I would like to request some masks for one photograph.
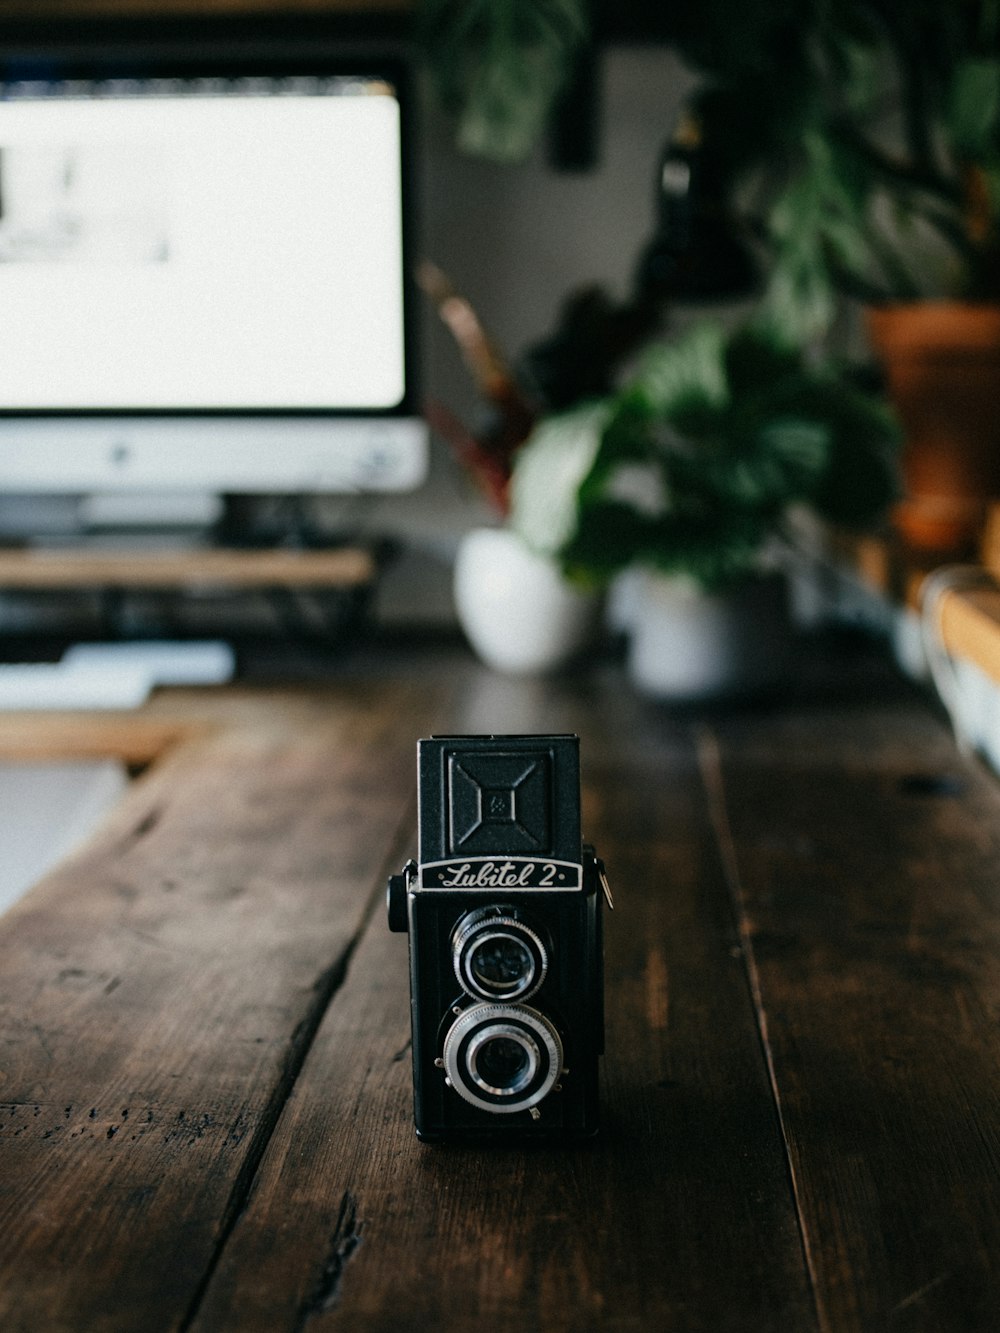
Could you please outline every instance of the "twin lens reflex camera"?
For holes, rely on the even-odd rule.
[[[579,738],[569,735],[435,736],[418,742],[419,855],[388,882],[389,929],[408,933],[415,1121],[417,1136],[424,1141],[590,1137],[598,1127],[598,1061],[603,1049],[602,899],[611,900],[602,863],[580,837]]]

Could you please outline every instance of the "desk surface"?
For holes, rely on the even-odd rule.
[[[438,1330],[745,1330],[996,1329],[1000,1306],[1000,785],[957,755],[945,728],[915,692],[863,658],[829,661],[773,707],[679,715],[636,700],[612,665],[548,684],[496,678],[455,653],[429,649],[371,661],[353,656],[322,687],[160,692],[134,724],[163,747],[95,838],[0,921],[0,1327],[7,1331]],[[415,846],[414,738],[432,731],[578,731],[582,740],[584,830],[609,865],[618,909],[608,923],[604,1134],[593,1146],[555,1150],[432,1148],[411,1132],[406,940],[385,929],[383,883]]]

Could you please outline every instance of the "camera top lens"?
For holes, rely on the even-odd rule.
[[[548,967],[547,952],[537,932],[502,908],[487,908],[471,913],[460,921],[453,936],[454,964],[456,975],[464,990],[477,997],[494,1000],[520,999],[534,993],[543,983]]]
[[[471,975],[482,990],[498,995],[521,989],[534,975],[534,961],[529,950],[522,941],[512,934],[500,931],[485,934],[469,949],[468,966]]]

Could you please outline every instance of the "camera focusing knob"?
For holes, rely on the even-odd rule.
[[[416,863],[411,859],[406,864],[402,872],[389,877],[387,889],[387,914],[389,931],[405,934],[408,930],[408,909],[407,900],[409,888],[416,870]]]

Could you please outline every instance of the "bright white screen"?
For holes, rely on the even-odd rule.
[[[182,93],[137,91],[121,96],[20,96],[0,101],[0,309],[6,334],[0,359],[0,409],[230,410],[392,409],[404,396],[403,294],[398,101],[378,82],[322,85],[307,91]]]

